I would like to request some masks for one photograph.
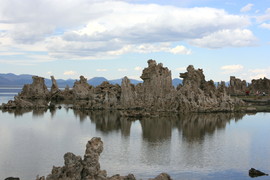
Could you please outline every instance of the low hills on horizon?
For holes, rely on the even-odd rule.
[[[12,73],[2,74],[0,72],[0,86],[16,86],[21,87],[25,84],[31,84],[32,82],[32,76],[34,76],[35,75],[25,74],[17,75]],[[97,86],[101,84],[102,82],[107,81],[112,84],[117,84],[121,85],[122,79],[122,78],[119,79],[109,80],[103,77],[95,77],[88,80],[88,83],[93,86]],[[79,79],[70,79],[66,80],[60,79],[56,79],[58,86],[63,88],[67,86],[68,85],[69,87],[73,87],[75,81]],[[182,84],[182,80],[178,78],[174,78],[172,81],[173,86],[177,86],[180,84]],[[51,87],[51,79],[45,78],[45,83],[47,87]],[[130,82],[135,85],[139,83],[142,83],[143,81],[136,80],[134,79],[130,79]]]

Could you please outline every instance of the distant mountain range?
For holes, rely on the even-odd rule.
[[[27,74],[17,75],[10,73],[6,74],[0,74],[0,86],[18,86],[20,87],[24,85],[25,84],[31,84],[32,82],[32,75]],[[112,84],[117,84],[121,85],[122,79],[123,78],[119,79],[109,80],[103,77],[96,77],[89,79],[88,82],[90,85],[97,86],[101,84],[102,82],[107,81]],[[66,87],[67,84],[69,87],[73,87],[74,83],[77,80],[75,79],[70,79],[66,80],[60,79],[56,79],[57,82],[59,87]],[[180,79],[176,78],[172,80],[173,84],[175,87],[180,84],[182,84],[182,80]],[[132,79],[130,79],[131,83],[134,84],[142,83],[143,82],[138,80]],[[51,80],[45,78],[45,83],[49,88],[51,85]]]

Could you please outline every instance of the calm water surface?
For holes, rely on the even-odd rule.
[[[270,113],[260,113],[251,115],[235,114],[192,114],[184,116],[173,116],[161,118],[147,118],[131,121],[118,115],[118,112],[90,111],[81,112],[66,108],[63,104],[63,108],[55,111],[5,112],[0,111],[0,179],[12,176],[17,176],[24,180],[34,180],[37,175],[48,175],[53,166],[63,166],[63,155],[67,152],[72,152],[78,155],[84,155],[86,142],[95,136],[101,137],[104,142],[104,150],[100,158],[101,169],[106,169],[109,175],[117,174],[126,175],[131,172],[139,179],[146,179],[157,175],[162,172],[168,172],[174,180],[203,179],[249,179],[248,170],[252,167],[270,173]],[[269,179],[269,177],[259,177],[258,179]]]

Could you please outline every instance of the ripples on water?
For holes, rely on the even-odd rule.
[[[34,180],[37,175],[46,175],[50,173],[53,165],[58,166],[63,166],[63,155],[67,152],[72,152],[78,155],[83,155],[87,141],[95,136],[101,137],[104,142],[104,150],[100,158],[101,169],[106,169],[109,175],[118,174],[126,175],[131,172],[139,179],[145,179],[153,177],[162,172],[167,172],[175,179],[248,179],[248,169],[254,167],[266,172],[270,173],[270,143],[268,139],[270,135],[270,113],[263,113],[246,115],[225,113],[211,114],[192,114],[179,116],[173,115],[166,117],[144,118],[140,120],[132,120],[118,116],[118,112],[98,111],[76,111],[68,108],[64,108],[53,111],[28,111],[0,112],[0,179],[12,176],[17,176],[24,180]],[[260,177],[260,180],[268,177]]]

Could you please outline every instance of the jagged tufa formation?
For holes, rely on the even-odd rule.
[[[44,83],[44,78],[33,76],[33,83],[29,85],[25,85],[22,92],[15,99],[15,100],[3,105],[2,108],[38,108],[46,106],[46,100],[51,101],[72,100],[74,109],[90,109],[125,110],[124,115],[131,115],[133,114],[127,111],[141,110],[139,114],[149,114],[149,112],[204,112],[227,111],[235,111],[237,107],[243,105],[242,101],[236,98],[233,99],[228,95],[224,84],[217,87],[214,84],[213,80],[206,81],[202,69],[196,69],[191,65],[187,67],[187,72],[179,74],[182,79],[183,77],[183,84],[175,88],[172,85],[171,71],[160,63],[158,64],[153,60],[148,60],[148,67],[143,70],[141,78],[144,82],[136,85],[131,84],[127,77],[123,78],[121,86],[119,85],[113,85],[108,82],[104,82],[100,85],[96,87],[89,85],[86,78],[80,75],[80,80],[75,82],[72,89],[67,88],[63,91],[60,91],[53,76],[51,91],[50,93]],[[36,104],[40,101],[44,102]]]
[[[36,179],[37,180],[136,180],[135,176],[132,174],[125,176],[115,175],[107,178],[107,174],[106,170],[101,170],[100,168],[99,157],[103,150],[103,142],[100,137],[95,137],[88,141],[83,159],[81,156],[77,156],[73,153],[69,152],[64,155],[64,166],[58,167],[53,166],[51,173],[46,178],[43,176]],[[155,178],[149,180],[171,180],[170,176],[166,173],[162,173]]]

